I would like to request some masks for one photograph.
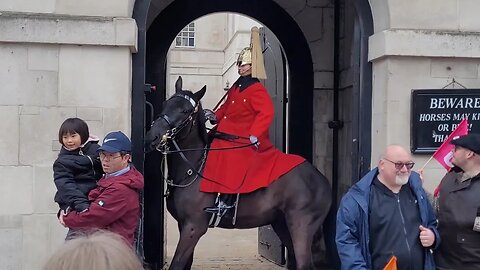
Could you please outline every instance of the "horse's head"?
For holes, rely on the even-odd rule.
[[[190,132],[196,121],[200,125],[204,127],[204,118],[200,100],[204,95],[206,91],[206,86],[194,93],[187,90],[182,90],[182,79],[180,76],[175,85],[176,93],[163,103],[161,112],[159,117],[154,120],[150,129],[145,137],[145,151],[149,152],[155,149],[162,150],[166,147],[170,139],[175,138],[181,138],[188,135],[186,133]]]

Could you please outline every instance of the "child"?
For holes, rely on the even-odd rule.
[[[54,180],[57,190],[54,199],[59,205],[60,208],[59,215],[61,211],[67,212],[71,210],[79,212],[87,211],[89,207],[88,195],[89,191],[95,187],[97,180],[101,178],[103,173],[98,154],[96,151],[99,147],[98,142],[98,137],[89,134],[88,125],[82,120],[78,118],[68,118],[62,124],[59,130],[59,141],[62,145],[59,155],[53,165]]]

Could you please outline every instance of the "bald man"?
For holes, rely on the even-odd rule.
[[[418,174],[412,171],[414,164],[408,151],[400,145],[388,145],[378,161],[378,167],[372,170],[359,181],[351,187],[342,199],[337,215],[336,240],[337,248],[342,264],[341,269],[383,269],[394,255],[397,260],[397,269],[435,269],[433,257],[430,251],[438,246],[439,240],[436,218],[431,205],[422,187],[422,183]]]

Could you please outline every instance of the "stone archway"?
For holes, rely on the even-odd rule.
[[[327,153],[323,159],[318,157],[317,151],[312,149],[313,138],[319,131],[314,129],[314,119],[327,118],[321,125],[322,132],[327,132],[328,120],[332,120],[331,116],[318,115],[319,111],[313,105],[314,91],[325,90],[327,102],[333,102],[328,91],[335,92],[328,85],[334,85],[335,76],[329,77],[324,75],[330,73],[339,75],[332,62],[324,71],[321,61],[330,54],[334,54],[333,46],[324,50],[324,45],[321,40],[326,34],[318,32],[318,26],[325,22],[321,20],[335,15],[329,10],[335,8],[334,1],[289,1],[285,0],[269,1],[258,1],[252,0],[229,3],[220,0],[196,1],[189,0],[161,1],[137,0],[135,4],[134,16],[137,20],[139,29],[139,54],[134,57],[133,66],[132,129],[132,143],[138,147],[142,146],[145,121],[145,98],[144,91],[149,89],[145,82],[161,86],[165,85],[166,55],[171,42],[179,31],[189,22],[201,16],[214,12],[230,11],[247,15],[260,21],[270,29],[277,36],[285,50],[289,64],[291,89],[291,110],[290,119],[303,119],[290,122],[290,135],[289,140],[290,152],[301,154],[332,174],[334,166],[330,167],[332,154]],[[360,36],[355,37],[360,41],[358,90],[361,97],[358,101],[361,108],[360,115],[362,131],[359,138],[359,150],[363,163],[360,173],[369,168],[370,158],[371,84],[371,67],[367,60],[368,46],[368,37],[373,31],[373,22],[369,5],[367,0],[350,2],[355,8],[361,30]],[[141,244],[147,261],[160,267],[163,262],[163,230],[158,228],[163,228],[163,198],[159,195],[163,190],[163,183],[147,180],[145,199],[145,238]],[[145,158],[146,177],[159,180],[159,171],[147,169],[156,166],[158,158],[154,154]],[[153,105],[154,109],[158,109],[165,96],[163,91],[146,93],[147,98]],[[138,152],[136,161],[143,169],[143,153]],[[333,180],[334,192],[338,195],[338,187]],[[318,11],[325,13],[319,17]],[[195,9],[185,8],[194,5]],[[327,85],[324,90],[323,84]]]
[[[291,125],[290,138],[294,139],[289,143],[291,152],[300,154],[311,159],[312,125],[312,105],[310,101],[313,92],[308,90],[313,88],[313,75],[310,52],[308,45],[302,33],[285,12],[274,3],[269,1],[261,5],[254,1],[250,1],[233,4],[227,4],[223,1],[201,5],[197,2],[186,0],[174,2],[167,7],[153,20],[147,33],[146,82],[157,85],[165,85],[166,61],[167,52],[177,33],[187,24],[194,19],[213,12],[226,11],[241,13],[257,19],[272,30],[280,41],[285,51],[288,60],[291,73],[290,81],[291,97],[291,118],[306,119]],[[145,237],[144,241],[146,257],[154,258],[156,254],[151,254],[148,250],[161,243],[159,233],[149,228],[149,220],[153,220],[157,224],[163,222],[156,217],[159,213],[157,209],[149,209],[149,203],[163,207],[163,202],[156,197],[150,196],[147,191],[145,195],[146,214],[145,219]],[[147,99],[151,101],[154,108],[159,108],[161,101],[165,98],[163,90],[147,94]],[[265,9],[272,10],[279,14],[275,18],[281,18],[281,24],[276,24],[274,18],[264,17],[260,11]],[[184,7],[193,4],[202,7],[182,13]],[[158,180],[158,171],[151,171],[146,167],[146,176],[150,175]],[[152,160],[158,159],[155,157],[147,157],[146,164]],[[162,187],[151,185],[154,190],[162,190]],[[154,216],[148,216],[150,210],[154,212]],[[170,27],[162,27],[167,24]],[[177,15],[182,14],[182,18]],[[300,104],[295,107],[295,103]],[[308,134],[307,138],[303,134]]]

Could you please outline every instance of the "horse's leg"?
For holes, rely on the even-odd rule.
[[[326,266],[320,262],[319,260],[322,256],[323,250],[322,252],[322,247],[321,242],[323,235],[323,226],[321,225],[314,235],[313,239],[312,248],[312,262],[315,269],[323,269],[321,268]],[[327,259],[331,258],[327,254]]]
[[[184,270],[190,270],[192,266],[193,262],[194,252],[194,250],[193,250],[184,268]],[[181,228],[179,225],[179,231],[181,234]]]
[[[312,269],[313,266],[312,261],[312,253],[311,251],[314,235],[320,227],[321,223],[320,219],[318,217],[314,217],[310,214],[302,211],[290,210],[286,217],[287,224],[292,240],[295,255],[297,270],[305,270]]]
[[[185,265],[184,270],[190,270],[192,266],[193,262],[194,252],[192,252],[192,255],[191,253],[190,257],[187,262],[186,267]]]
[[[206,233],[208,227],[207,225],[203,226],[198,224],[194,224],[190,222],[185,222],[185,224],[181,226],[179,224],[180,236],[179,241],[176,248],[175,253],[169,268],[171,270],[179,270],[190,269],[191,265],[193,262],[193,255],[194,249],[200,238],[200,237]]]
[[[271,224],[273,229],[287,249],[287,266],[286,266],[288,270],[296,270],[296,263],[292,241],[290,234],[284,219],[281,219]]]
[[[193,263],[194,251],[193,251],[184,268],[182,269],[186,270],[190,270],[192,266]],[[181,233],[181,229],[182,227],[179,222],[178,225],[177,223],[178,227],[179,233]]]

